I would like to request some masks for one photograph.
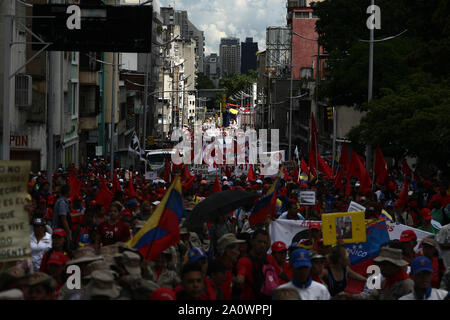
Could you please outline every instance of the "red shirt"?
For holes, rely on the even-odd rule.
[[[101,242],[103,246],[111,245],[117,242],[125,242],[129,240],[130,236],[130,232],[129,228],[126,224],[121,221],[117,222],[116,224],[112,225],[105,221],[98,226],[98,230],[100,234],[101,238]]]
[[[224,300],[231,300],[232,298],[232,291],[233,285],[232,283],[233,273],[231,269],[230,269],[226,271],[226,278],[224,282],[221,286],[222,291],[224,298]]]
[[[444,266],[442,265],[440,269],[438,258],[436,257],[434,257],[432,261],[432,266],[434,271],[433,274],[431,282],[432,287],[435,288],[440,288],[440,282],[439,275],[440,271],[444,273],[446,270]]]
[[[274,257],[271,254],[267,255],[267,260],[271,265],[275,267],[278,276],[283,271],[288,275],[291,280],[292,278],[292,272],[289,263],[285,261],[283,267],[280,267]],[[280,285],[286,283],[288,283],[279,277],[279,281]]]
[[[237,264],[237,274],[245,277],[245,281],[243,285],[243,288],[240,300],[254,300],[255,298],[252,286],[254,282],[253,271],[253,261],[248,257],[244,257],[240,258]]]
[[[45,252],[43,256],[39,271],[39,272],[48,273],[49,269],[49,266],[48,261],[52,253],[56,251],[53,250],[48,250],[50,251]],[[64,262],[67,263],[70,259],[70,258],[66,252],[63,252],[65,257]]]

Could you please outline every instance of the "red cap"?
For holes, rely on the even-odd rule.
[[[278,252],[282,251],[287,250],[286,244],[284,242],[278,241],[273,243],[271,248],[272,252]]]
[[[420,212],[421,216],[425,219],[427,220],[431,220],[433,219],[431,210],[427,208],[423,208]]]
[[[312,229],[321,230],[321,223],[319,222],[311,222],[310,225],[310,227],[308,228]]]
[[[154,291],[153,291],[151,295],[150,300],[176,300],[176,296],[174,291],[168,288],[159,288]]]
[[[61,228],[56,228],[58,229],[54,229],[52,233],[52,235],[56,235],[59,236],[64,237],[66,236],[66,232],[65,230]]]
[[[406,230],[401,233],[400,242],[407,242],[411,241],[415,239],[417,240],[417,237],[414,231],[412,230]]]
[[[60,252],[53,252],[50,256],[48,262],[46,262],[50,265],[51,264],[55,264],[59,266],[65,265],[66,263],[69,259],[67,256]]]

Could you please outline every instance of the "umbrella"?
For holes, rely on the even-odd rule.
[[[215,218],[222,214],[226,214],[244,205],[253,203],[253,201],[257,198],[257,194],[252,193],[240,190],[226,190],[228,191],[218,192],[213,194],[201,202],[187,215],[186,219],[185,226],[189,228],[202,225],[202,223],[215,220]]]

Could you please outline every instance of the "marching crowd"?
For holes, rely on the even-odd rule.
[[[450,281],[450,201],[449,186],[433,173],[414,173],[414,179],[409,178],[408,202],[400,205],[398,200],[403,178],[401,171],[391,170],[387,184],[374,184],[373,191],[364,193],[359,189],[357,181],[352,181],[350,196],[346,197],[343,188],[337,188],[334,182],[320,175],[305,184],[299,181],[296,167],[282,177],[274,216],[255,226],[249,225],[249,217],[255,203],[243,206],[230,213],[220,215],[213,221],[206,221],[199,230],[187,229],[184,216],[180,224],[180,241],[167,249],[151,261],[126,244],[141,229],[156,210],[170,184],[160,179],[156,181],[146,180],[145,175],[133,170],[116,169],[117,178],[110,178],[106,160],[93,159],[81,169],[60,167],[52,176],[52,193],[48,179],[44,174],[30,174],[26,210],[29,214],[30,227],[31,265],[19,262],[0,274],[0,299],[51,300],[92,300],[96,299],[127,300],[339,300],[358,299],[403,300],[438,300],[449,299]],[[352,279],[366,283],[368,276],[357,273],[350,267],[349,256],[341,241],[334,247],[323,245],[320,222],[323,214],[346,211],[351,200],[366,207],[366,219],[380,219],[383,211],[389,213],[393,221],[426,231],[436,235],[422,240],[418,252],[414,250],[417,244],[417,237],[413,230],[404,231],[400,238],[384,244],[374,261],[381,269],[379,289],[366,286],[360,294],[346,293],[348,280]],[[183,203],[186,213],[214,192],[239,189],[254,193],[259,197],[265,194],[273,182],[273,178],[260,176],[255,169],[256,180],[244,175],[238,176],[228,173],[212,182],[199,175],[187,178],[183,184]],[[272,242],[269,227],[271,219],[306,220],[313,221],[305,238],[293,243]],[[303,206],[298,203],[298,192],[305,189],[316,190],[317,202],[312,206]],[[67,271],[70,266],[78,266],[81,271],[81,282],[78,287]],[[110,203],[103,202],[102,193],[106,187],[113,196]],[[184,175],[187,170],[185,166],[174,173]],[[82,185],[73,184],[74,176]]]

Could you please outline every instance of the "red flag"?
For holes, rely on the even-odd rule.
[[[317,160],[316,157],[316,153],[314,150],[312,144],[311,146],[309,155],[309,159],[308,164],[310,170],[310,174],[317,176],[316,169],[316,164]]]
[[[353,177],[357,178],[360,182],[360,190],[364,193],[370,192],[371,184],[371,179],[369,174],[363,164],[363,161],[358,154],[354,151],[352,151],[351,159],[350,164],[350,168],[347,179],[348,179],[347,185],[346,196],[348,196],[347,192],[349,191],[349,178]]]
[[[249,173],[248,171],[247,181],[251,182],[255,182],[256,180],[256,176],[253,169],[253,164],[250,164]]]
[[[376,182],[379,183],[385,183],[388,177],[388,172],[387,165],[379,145],[378,146],[376,152],[376,156],[374,165],[374,169],[376,177]]]
[[[130,172],[129,180],[128,191],[128,195],[130,198],[135,197],[137,197],[136,191],[135,190],[133,184],[132,174]]]
[[[193,174],[195,175],[191,177],[187,182],[182,184],[183,188],[186,188],[184,189],[188,190],[192,188],[193,181],[194,182],[197,177],[197,174]]]
[[[161,176],[161,177],[164,181],[168,183],[171,182],[171,169],[170,164],[168,158],[166,158],[165,161],[165,167],[164,171]]]
[[[285,167],[283,167],[284,179],[284,180],[288,181],[286,180],[289,180],[290,176],[288,172]]]
[[[121,190],[120,184],[118,178],[116,174],[114,172],[113,181],[113,187],[112,189],[113,195],[116,191]]]
[[[69,176],[68,179],[67,184],[69,185],[70,189],[70,197],[71,199],[75,199],[80,197],[80,192],[82,183],[81,182],[76,176],[74,173],[74,171],[72,171]]]
[[[327,178],[332,179],[333,177],[332,169],[329,166],[323,159],[320,155],[317,155],[318,161],[318,168]]]
[[[300,167],[302,172],[309,176],[309,170],[307,165],[303,157],[302,156]]]
[[[410,176],[411,176],[413,172],[411,168],[409,166],[406,160],[406,158],[403,158],[402,163],[402,171],[405,175]]]
[[[187,165],[184,166],[184,171],[183,180],[186,181],[190,181],[188,180],[192,178],[190,177],[192,177],[190,173]]]
[[[216,176],[213,188],[213,193],[220,192],[222,191],[222,188],[219,181],[217,176]]]
[[[113,194],[109,189],[106,184],[106,182],[104,178],[102,176],[101,180],[100,189],[96,197],[96,201],[97,203],[102,205],[105,207],[105,211],[107,212],[111,203],[113,198]]]
[[[399,197],[399,198],[396,203],[396,205],[401,206],[403,206],[407,204],[408,202],[408,183],[406,178],[405,176],[402,187]]]
[[[346,176],[349,171],[349,167],[350,163],[349,162],[347,148],[345,143],[341,149],[341,153],[339,163],[339,169],[338,173],[335,178],[334,183],[334,184],[338,190],[343,190],[343,188],[342,179]]]

